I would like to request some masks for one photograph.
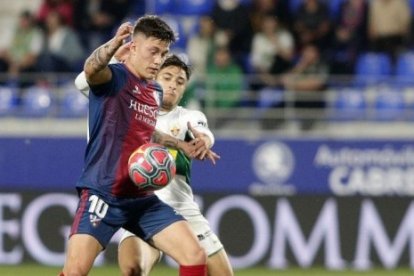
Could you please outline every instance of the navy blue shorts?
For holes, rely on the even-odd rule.
[[[98,194],[91,190],[83,189],[80,193],[80,198],[70,235],[77,234],[88,234],[96,238],[104,248],[118,229],[122,227],[126,229],[146,241],[159,232],[176,221],[184,220],[184,218],[180,215],[171,207],[163,202],[155,195],[139,198],[121,198],[106,197]]]

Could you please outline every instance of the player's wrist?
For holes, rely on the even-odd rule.
[[[202,134],[204,135],[200,137],[203,141],[204,139],[205,144],[207,148],[211,148],[212,147],[212,143],[211,142],[210,137],[205,134]]]
[[[116,38],[116,37],[112,39],[111,39],[109,43],[109,45],[112,52],[113,50],[113,55],[115,55],[116,51],[122,46],[123,42],[123,41]]]
[[[178,150],[179,150],[181,145],[181,142],[178,138],[177,140],[176,138],[174,147]]]

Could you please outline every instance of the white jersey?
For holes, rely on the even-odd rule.
[[[170,205],[188,220],[194,219],[205,220],[201,213],[197,204],[195,203],[190,181],[191,169],[191,160],[182,152],[175,149],[169,149],[175,159],[177,168],[176,176],[167,187],[164,188],[155,192],[160,199]],[[178,105],[175,109],[169,112],[160,112],[157,119],[156,129],[183,141],[187,141],[193,138],[187,126],[187,122],[190,122],[191,126],[199,132],[206,134],[210,137],[212,144],[214,143],[214,137],[208,126],[206,117],[202,112],[194,110],[189,110]]]

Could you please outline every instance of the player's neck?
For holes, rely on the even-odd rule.
[[[172,111],[173,110],[178,106],[176,105],[172,106],[161,106],[160,111],[167,113]]]
[[[138,78],[142,80],[148,80],[148,81],[151,79],[148,79],[143,76],[133,68],[133,66],[127,61],[126,60],[125,65],[128,71]]]

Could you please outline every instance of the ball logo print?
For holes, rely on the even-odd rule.
[[[134,184],[141,189],[148,190],[158,190],[167,186],[174,177],[176,172],[176,165],[173,157],[170,153],[167,148],[159,144],[153,143],[146,143],[132,153],[128,161],[128,167],[129,175]]]

